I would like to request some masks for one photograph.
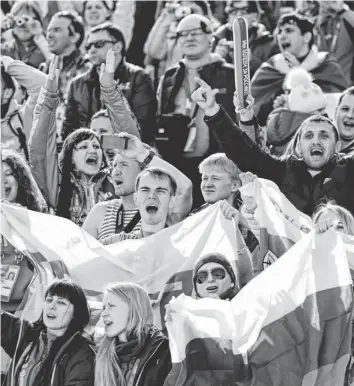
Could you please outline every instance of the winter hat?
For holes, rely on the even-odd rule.
[[[289,106],[289,110],[304,113],[311,113],[327,108],[327,99],[319,86],[312,82],[312,75],[302,68],[296,68],[289,71],[285,81],[285,85],[286,89],[290,90],[288,101]]]
[[[200,297],[197,291],[196,280],[196,275],[200,268],[204,265],[211,262],[217,263],[223,266],[229,275],[231,279],[231,281],[234,285],[233,290],[236,289],[238,290],[237,280],[236,277],[235,272],[231,264],[224,255],[214,252],[216,253],[210,253],[205,255],[198,260],[195,265],[193,271],[193,285],[195,292],[196,293],[198,297]]]

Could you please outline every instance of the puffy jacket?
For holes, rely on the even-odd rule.
[[[280,160],[261,150],[231,119],[221,106],[218,113],[211,117],[206,117],[205,120],[209,127],[214,133],[227,156],[244,172],[250,171],[259,177],[271,180],[276,183],[288,199],[302,212],[311,216],[316,206],[326,199],[334,199],[337,204],[345,207],[354,215],[354,156],[335,155],[325,164],[320,173],[313,177],[307,170],[307,165],[303,161],[293,157],[284,160]]]
[[[163,386],[164,382],[172,367],[169,346],[169,342],[166,336],[162,334],[159,330],[151,329],[141,356],[139,356],[140,361],[133,384],[133,386]]]
[[[132,110],[140,125],[142,132],[142,138],[144,142],[149,143],[152,141],[152,135],[155,125],[155,119],[157,104],[156,97],[150,77],[142,68],[126,62],[123,60],[116,70],[113,78],[118,81],[119,86],[130,105]],[[62,131],[63,140],[72,132],[77,129],[83,127],[87,127],[90,125],[91,117],[98,111],[104,107],[100,90],[100,86],[99,77],[95,68],[74,78],[70,85]]]
[[[216,96],[217,101],[228,113],[233,119],[236,119],[235,109],[233,103],[233,95],[235,91],[234,74],[234,68],[231,64],[227,64],[225,60],[219,57],[219,59],[198,69],[199,77],[209,84],[211,88],[218,88],[219,92]],[[159,113],[164,114],[173,113],[175,110],[175,99],[178,92],[183,84],[186,72],[186,67],[182,60],[176,66],[166,71],[166,72],[159,86]],[[211,135],[210,142],[209,153],[217,151],[217,144],[214,138]],[[211,54],[217,56],[219,55],[213,54]]]
[[[94,386],[94,372],[95,352],[92,343],[78,332],[71,337],[61,348],[55,358],[51,366],[50,379],[44,381],[45,384],[41,383],[37,377],[34,381],[33,386]],[[23,360],[22,355],[27,348],[38,340],[40,331],[34,328],[33,324],[3,311],[1,317],[1,346],[8,355],[13,358],[7,375],[3,383],[4,386],[9,386],[15,383],[18,376],[19,368]],[[13,381],[11,374],[13,367],[16,369]]]
[[[29,144],[30,162],[32,173],[47,202],[52,208],[56,209],[58,202],[61,177],[58,161],[56,138],[56,118],[55,113],[59,100],[58,93],[51,93],[42,87],[34,112],[33,127]],[[114,195],[114,189],[108,178],[110,173],[107,168],[101,170],[95,175],[88,180],[78,173],[73,172],[71,176],[74,187],[70,210],[71,220],[81,226],[88,213],[97,202],[106,200],[110,198]]]

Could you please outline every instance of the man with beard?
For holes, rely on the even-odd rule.
[[[171,174],[160,168],[153,167],[146,169],[139,174],[136,180],[136,185],[135,189],[134,200],[141,216],[141,229],[128,233],[123,232],[103,239],[102,243],[106,245],[129,239],[139,239],[150,236],[167,227],[167,218],[170,210],[174,207],[176,200],[177,182]]]
[[[141,227],[140,219],[142,218],[135,196],[136,188],[136,181],[139,175],[146,167],[156,169],[162,169],[171,175],[176,182],[177,186],[175,194],[174,205],[170,207],[166,221],[166,225],[173,225],[184,219],[190,210],[192,205],[192,183],[186,176],[173,166],[164,160],[158,157],[155,152],[133,135],[126,133],[120,133],[119,136],[128,139],[127,149],[117,151],[113,164],[112,174],[111,178],[115,189],[115,194],[119,199],[103,202],[96,204],[90,212],[83,226],[85,230],[100,241],[113,238],[122,232],[129,233],[132,231],[139,231]]]
[[[1,141],[4,147],[18,151],[28,159],[28,154],[27,143],[31,129],[33,118],[33,112],[41,88],[46,82],[47,76],[38,70],[18,60],[14,60],[7,56],[1,56]],[[20,107],[14,98],[15,89],[16,91],[14,80],[26,89],[29,96],[24,105]]]
[[[323,200],[334,199],[338,205],[343,206],[354,214],[354,156],[343,156],[339,154],[341,146],[338,130],[331,120],[323,116],[315,115],[308,118],[303,122],[296,133],[299,137],[297,150],[300,158],[292,155],[285,159],[278,159],[263,151],[232,121],[223,108],[216,103],[214,90],[204,81],[198,80],[201,87],[193,93],[193,99],[205,110],[206,116],[205,120],[210,129],[214,133],[227,156],[242,170],[251,172],[262,178],[266,178],[275,182],[290,201],[301,211],[311,216],[314,210]]]
[[[310,19],[296,13],[290,13],[281,17],[278,24],[278,43],[281,53],[273,56],[259,68],[253,77],[251,83],[251,93],[255,100],[254,108],[256,117],[261,125],[265,125],[269,114],[275,106],[273,104],[276,98],[282,96],[288,92],[285,88],[287,77],[292,68],[300,67],[309,72],[313,78],[313,82],[319,86],[324,93],[334,93],[341,92],[345,89],[350,86],[349,82],[335,58],[329,52],[318,52],[314,44],[314,26]]]

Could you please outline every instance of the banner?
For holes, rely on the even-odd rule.
[[[159,326],[163,326],[164,307],[172,297],[184,293],[190,295],[192,291],[192,270],[197,259],[206,253],[217,251],[225,255],[237,270],[238,261],[237,252],[247,254],[248,250],[244,246],[240,233],[234,222],[225,218],[220,211],[220,204],[216,204],[172,227],[167,228],[147,238],[138,240],[128,240],[108,246],[103,245],[69,220],[51,215],[30,211],[24,208],[3,203],[1,233],[15,248],[29,256],[39,270],[47,269],[48,275],[44,279],[38,275],[34,281],[18,313],[31,320],[38,319],[42,308],[44,291],[52,278],[70,276],[84,288],[90,301],[90,306],[100,308],[103,288],[109,283],[120,281],[139,283],[145,287],[153,300],[155,315],[155,323]]]
[[[326,386],[343,385],[345,372],[350,359],[351,343],[352,283],[349,271],[346,249],[342,237],[332,229],[321,235],[307,234],[277,261],[243,288],[231,302],[212,299],[196,300],[182,295],[171,303],[171,321],[167,325],[169,333],[173,367],[164,386],[246,385],[263,386],[278,386],[282,385],[301,386]],[[354,236],[349,241],[354,246]]]
[[[241,195],[249,196],[255,199],[257,207],[253,216],[258,224],[257,230],[251,229],[254,233],[259,235],[260,250],[258,258],[258,262],[253,261],[254,265],[258,264],[258,270],[260,271],[266,268],[280,257],[305,235],[313,229],[313,225],[310,217],[299,211],[285,196],[274,182],[265,179],[257,178],[252,182],[240,188]]]

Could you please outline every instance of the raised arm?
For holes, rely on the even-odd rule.
[[[187,215],[191,209],[192,205],[192,182],[179,170],[164,160],[156,156],[150,157],[149,158],[151,150],[138,139],[138,138],[126,133],[122,133],[118,136],[129,138],[128,147],[126,150],[120,150],[121,154],[129,158],[135,159],[140,163],[148,167],[159,167],[164,169],[168,172],[175,178],[177,183],[176,204],[169,214],[167,221],[168,225],[173,225],[183,220]]]
[[[7,56],[3,56],[2,59],[6,72],[11,76],[22,86],[26,89],[29,96],[24,106],[21,110],[23,120],[24,132],[28,140],[32,125],[34,108],[41,88],[45,83],[47,79],[47,75],[19,60],[14,60]]]
[[[249,171],[257,175],[262,178],[270,179],[279,185],[283,178],[286,168],[286,163],[275,158],[260,149],[232,120],[223,108],[216,103],[215,96],[219,90],[212,90],[208,84],[199,78],[195,78],[201,87],[192,94],[192,98],[197,102],[199,106],[205,110],[205,121],[228,157],[244,172]]]
[[[112,127],[115,133],[125,132],[134,135],[140,139],[141,135],[140,127],[138,122],[130,107],[128,102],[119,88],[116,82],[114,81],[115,57],[114,51],[111,48],[107,53],[106,60],[106,64],[102,63],[101,67],[100,76],[101,93],[103,101],[106,107]]]
[[[57,204],[59,185],[59,175],[58,160],[56,140],[56,109],[59,103],[58,84],[59,70],[57,70],[58,57],[56,56],[51,62],[47,81],[40,93],[34,112],[33,127],[31,133],[29,144],[30,164],[33,175],[47,202],[51,207],[55,209]]]

